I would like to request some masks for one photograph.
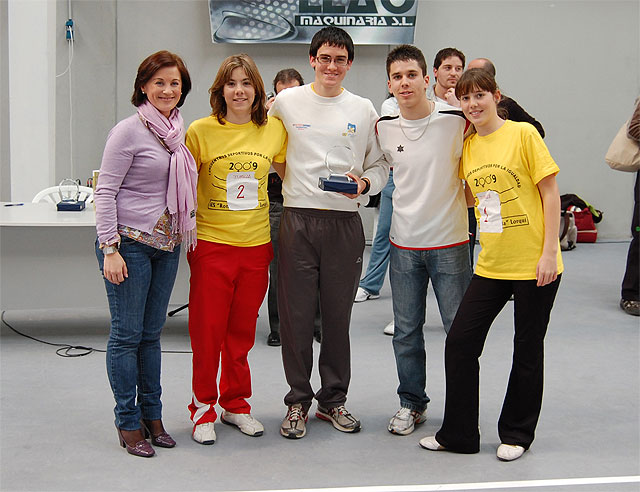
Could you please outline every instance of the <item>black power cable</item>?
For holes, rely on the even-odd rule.
[[[39,339],[30,335],[21,332],[9,324],[4,318],[5,311],[3,310],[0,314],[0,318],[1,322],[14,332],[19,335],[37,342],[53,346],[60,347],[55,351],[58,356],[70,358],[86,356],[94,352],[106,353],[106,350],[100,349],[96,349],[92,347],[87,347],[79,345],[73,345],[65,343],[55,343]],[[190,354],[193,352],[191,351],[163,350],[162,353],[186,354]]]
[[[95,349],[91,347],[86,347],[78,345],[72,345],[64,343],[56,343],[45,341],[21,332],[9,324],[4,318],[5,311],[3,310],[0,315],[0,319],[4,325],[5,325],[14,332],[19,335],[43,344],[60,347],[56,350],[56,354],[62,357],[79,357],[87,355],[93,352],[100,352],[105,353],[105,350]],[[74,351],[79,351],[81,352],[74,353]]]

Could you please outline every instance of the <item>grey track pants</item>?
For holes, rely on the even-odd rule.
[[[280,314],[283,366],[290,389],[284,400],[285,404],[302,403],[304,408],[308,410],[314,396],[324,408],[344,404],[350,380],[350,352],[349,329],[352,307],[361,272],[364,247],[364,233],[359,213],[352,212],[285,207],[281,219],[279,243],[280,253],[278,269],[278,305]],[[314,395],[310,382],[313,360],[313,343],[314,321],[317,306],[318,292],[320,296],[322,319],[322,340],[319,359],[319,371],[321,379],[321,389]]]

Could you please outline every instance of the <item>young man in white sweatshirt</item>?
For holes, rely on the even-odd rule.
[[[279,243],[280,248],[278,298],[281,328],[283,366],[290,390],[283,400],[289,409],[279,432],[285,437],[295,439],[305,436],[308,413],[314,397],[318,402],[316,417],[331,422],[336,429],[345,432],[360,431],[360,421],[344,407],[350,380],[350,352],[349,329],[352,306],[361,272],[364,243],[363,227],[357,210],[361,195],[378,193],[387,182],[389,167],[381,152],[375,136],[375,125],[378,116],[371,102],[344,89],[342,83],[355,58],[352,38],[342,29],[331,26],[322,29],[315,34],[310,44],[309,61],[315,72],[315,80],[310,84],[286,90],[277,97],[269,114],[282,119],[288,134],[288,148],[283,183],[284,210],[281,219]],[[324,191],[318,187],[319,178],[329,175],[325,160],[333,161],[336,154],[348,155],[345,171],[352,167],[349,175],[357,185],[357,192],[350,194]],[[320,297],[322,320],[322,339],[319,359],[320,389],[314,394],[310,381],[313,359],[313,332],[318,293]]]

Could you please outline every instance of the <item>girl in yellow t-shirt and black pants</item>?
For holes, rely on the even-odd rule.
[[[504,462],[519,458],[532,443],[542,403],[543,381],[544,338],[563,269],[558,237],[560,213],[560,199],[555,177],[559,170],[533,125],[500,119],[497,110],[500,94],[493,76],[482,69],[472,69],[464,73],[455,88],[462,110],[477,132],[465,140],[459,175],[465,180],[475,198],[476,214],[482,247],[474,275],[459,308],[447,338],[445,351],[446,393],[445,413],[442,427],[435,435],[422,439],[419,444],[426,449],[470,453],[479,452],[480,436],[478,425],[479,401],[479,360],[490,325],[513,294],[515,331],[512,369],[498,425],[501,442],[496,456]]]

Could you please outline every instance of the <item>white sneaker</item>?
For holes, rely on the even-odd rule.
[[[387,335],[393,336],[394,334],[394,321],[390,321],[385,327],[383,331],[384,334]]]
[[[525,451],[524,447],[517,445],[501,444],[497,449],[497,458],[502,461],[512,461],[517,459],[521,457]]]
[[[306,423],[308,419],[308,413],[303,409],[302,404],[297,403],[292,405],[288,406],[288,411],[281,425],[280,432],[283,437],[290,439],[296,439],[303,438],[306,434]]]
[[[445,447],[439,444],[434,436],[430,436],[424,438],[419,441],[419,444],[422,448],[434,451],[441,451],[446,449]]]
[[[329,408],[325,408],[318,404],[316,413],[316,417],[322,420],[328,421],[332,423],[333,427],[343,432],[350,433],[355,433],[361,431],[361,422],[342,405]]]
[[[238,414],[229,412],[225,410],[222,414],[221,419],[222,422],[229,425],[234,425],[238,427],[242,433],[251,436],[262,436],[264,431],[263,425],[250,414]]]
[[[421,413],[404,407],[401,407],[391,419],[388,428],[389,432],[399,435],[407,435],[413,432],[415,428],[415,425],[423,423],[426,421],[426,410]]]
[[[206,422],[206,423],[195,425],[192,433],[192,437],[195,441],[205,445],[210,445],[214,444],[216,439],[216,435],[213,422]]]
[[[361,287],[358,287],[354,302],[358,303],[359,302],[363,302],[370,299],[376,299],[380,297],[380,295],[378,294],[374,294],[370,293]]]

